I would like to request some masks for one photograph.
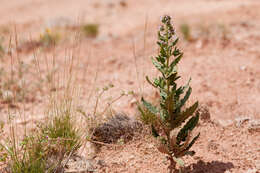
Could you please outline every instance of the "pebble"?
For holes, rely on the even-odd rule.
[[[245,71],[246,70],[246,66],[242,66],[241,65],[240,70]]]

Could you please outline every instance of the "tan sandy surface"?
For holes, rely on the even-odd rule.
[[[116,86],[112,89],[105,93],[104,100],[110,97],[117,97],[123,91],[135,91],[138,98],[142,95],[149,100],[155,99],[156,95],[153,89],[144,80],[145,75],[154,76],[158,74],[152,66],[149,57],[157,53],[156,37],[160,16],[167,14],[171,15],[178,34],[181,38],[179,45],[184,52],[184,57],[178,68],[182,77],[179,83],[183,83],[192,77],[191,85],[193,89],[192,100],[197,100],[209,109],[212,123],[201,123],[198,129],[201,133],[199,141],[194,145],[194,149],[197,153],[194,158],[185,158],[187,172],[222,173],[232,172],[237,173],[251,171],[255,173],[260,170],[260,136],[259,132],[260,108],[260,2],[256,0],[124,0],[91,0],[1,0],[0,5],[0,33],[4,38],[3,46],[7,47],[10,36],[14,40],[13,32],[15,27],[21,49],[18,55],[13,49],[13,61],[21,60],[26,64],[33,66],[35,52],[22,44],[27,41],[37,39],[46,28],[62,27],[64,32],[70,26],[76,26],[82,23],[98,23],[100,28],[99,36],[94,39],[82,38],[79,44],[75,47],[71,38],[74,31],[65,32],[64,39],[54,48],[36,51],[40,72],[43,76],[47,74],[54,54],[57,68],[60,69],[67,64],[66,57],[73,50],[77,60],[75,70],[78,74],[77,83],[82,89],[79,97],[80,105],[91,112],[93,108],[94,97],[89,99],[91,91],[101,88],[111,83]],[[160,154],[152,144],[152,139],[146,135],[117,148],[103,147],[97,157],[105,162],[105,166],[97,172],[166,172],[168,163],[165,159],[164,155]],[[29,97],[25,103],[17,103],[17,109],[23,109],[25,119],[39,119],[44,113],[44,106],[49,90],[40,82],[40,88],[29,92]],[[127,95],[112,105],[115,112],[124,112],[134,117],[137,113],[133,97]],[[37,68],[32,68],[25,76],[25,86],[37,85],[39,73]],[[194,41],[190,42],[184,40],[179,27],[184,23],[189,24]],[[6,54],[1,60],[1,69],[11,70],[12,58]],[[7,104],[2,101],[0,110],[3,121],[7,121]],[[249,118],[246,122],[239,124],[242,118]],[[105,105],[101,101],[101,107]]]

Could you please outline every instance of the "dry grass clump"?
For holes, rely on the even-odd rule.
[[[140,132],[142,129],[142,124],[136,120],[127,116],[127,115],[122,114],[118,114],[113,116],[108,120],[108,121],[97,126],[93,131],[93,140],[105,143],[115,143],[119,141],[119,140],[123,140],[123,142],[127,142],[127,141],[131,140],[135,133]]]

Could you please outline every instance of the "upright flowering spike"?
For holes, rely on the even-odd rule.
[[[177,66],[183,55],[182,51],[177,48],[178,39],[175,34],[175,31],[171,22],[171,17],[166,15],[161,18],[162,25],[159,27],[157,44],[159,45],[160,50],[158,55],[152,58],[152,62],[153,64],[161,74],[161,75],[152,81],[147,77],[146,78],[148,82],[157,89],[160,94],[160,105],[156,107],[143,98],[142,100],[143,105],[138,107],[141,113],[141,118],[147,123],[151,125],[151,133],[162,143],[158,145],[158,150],[163,153],[168,155],[168,159],[171,161],[170,169],[172,172],[175,167],[176,163],[182,166],[183,161],[179,158],[185,155],[194,155],[195,152],[189,150],[198,138],[199,134],[192,138],[192,131],[197,125],[199,118],[199,114],[197,110],[198,106],[198,101],[189,107],[185,106],[191,94],[192,89],[189,85],[190,80],[185,86],[178,87],[176,82],[180,77],[177,70]]]

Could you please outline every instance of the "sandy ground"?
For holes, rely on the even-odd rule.
[[[237,173],[241,172],[254,173],[260,170],[260,136],[259,132],[260,110],[260,3],[256,0],[160,0],[121,0],[105,0],[101,1],[79,0],[75,1],[69,0],[1,0],[0,11],[0,33],[5,38],[3,43],[6,47],[15,27],[21,48],[18,55],[14,53],[15,57],[19,57],[26,64],[33,62],[35,52],[23,45],[27,40],[36,39],[48,28],[76,26],[82,23],[99,23],[100,31],[96,39],[82,39],[75,49],[69,35],[73,32],[66,33],[65,39],[57,47],[37,52],[40,72],[42,74],[49,72],[47,63],[52,61],[54,53],[58,69],[66,64],[66,56],[71,53],[66,50],[74,50],[78,63],[75,71],[78,75],[78,84],[82,89],[79,99],[80,105],[89,110],[93,109],[89,93],[97,88],[101,88],[112,82],[115,87],[104,94],[106,99],[119,96],[122,91],[135,91],[138,98],[142,95],[153,101],[156,97],[155,91],[143,80],[145,75],[154,76],[158,74],[152,67],[149,57],[157,53],[156,36],[160,16],[167,14],[172,16],[178,34],[181,38],[179,45],[184,52],[184,56],[179,68],[182,78],[180,82],[183,83],[192,77],[192,101],[198,100],[210,111],[211,123],[201,123],[198,129],[201,133],[201,137],[194,147],[197,155],[193,158],[185,158],[187,172]],[[97,159],[104,161],[103,168],[97,171],[104,172],[166,172],[167,164],[164,156],[158,152],[152,144],[152,138],[146,134],[120,147],[103,147],[97,155]],[[42,90],[31,91],[27,101],[19,106],[25,108],[26,118],[40,116],[44,113],[43,106],[47,97],[45,87],[41,86]],[[121,99],[112,105],[115,112],[124,112],[130,116],[136,116],[135,98],[128,96]],[[188,42],[182,37],[179,25],[189,24],[194,42]],[[11,60],[9,55],[5,55],[1,60],[1,68],[10,69]],[[34,74],[38,69],[33,69],[26,77],[26,84],[35,83],[37,79]],[[6,103],[1,103],[2,120],[7,121]]]

